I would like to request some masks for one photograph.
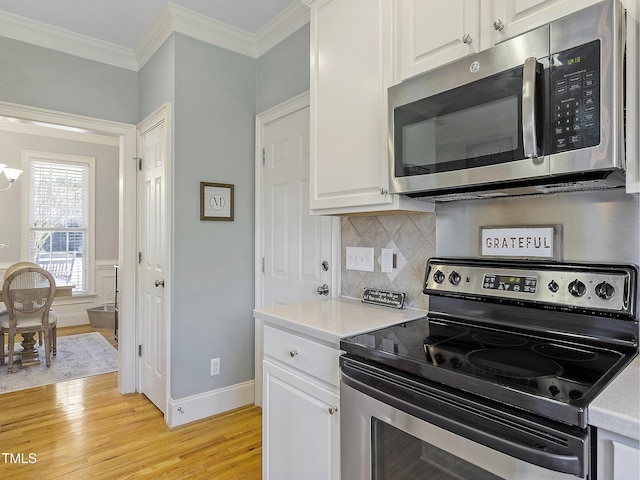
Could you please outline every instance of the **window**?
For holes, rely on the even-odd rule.
[[[29,188],[28,195],[29,222],[28,243],[29,259],[51,272],[54,277],[74,285],[74,294],[90,293],[90,273],[93,266],[93,203],[95,158],[35,152],[28,152],[26,156]]]

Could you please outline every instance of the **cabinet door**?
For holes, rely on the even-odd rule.
[[[597,478],[600,480],[637,480],[640,476],[640,441],[625,437],[599,428],[597,434]]]
[[[400,14],[396,28],[401,31],[397,53],[401,60],[401,75],[403,80],[480,50],[479,13],[479,0],[406,0],[402,0]]]
[[[579,1],[571,0],[493,0],[482,3],[483,26],[491,25],[491,45],[520,34],[563,17],[584,8],[597,3],[602,0],[583,0]]]
[[[311,210],[392,203],[392,196],[381,192],[381,188],[388,191],[389,173],[386,144],[386,91],[391,82],[391,23],[392,3],[388,0],[319,0],[311,4],[311,171],[310,206]]]
[[[263,364],[263,479],[268,480],[291,479],[320,480],[338,480],[340,475],[339,413],[337,409],[339,402],[338,395],[311,382],[291,371],[265,360]]]

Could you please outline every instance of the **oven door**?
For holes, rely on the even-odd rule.
[[[452,397],[446,390],[439,391],[416,381],[349,360],[345,361],[343,356],[341,390],[341,436],[342,478],[351,480],[458,479],[550,480],[588,478],[589,462],[589,432],[570,436],[565,428],[551,429],[546,425],[531,424],[526,418],[515,418],[469,399]]]

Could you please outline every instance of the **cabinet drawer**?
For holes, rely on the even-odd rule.
[[[264,354],[276,359],[285,364],[296,368],[335,386],[339,386],[339,361],[340,351],[305,338],[265,325],[264,330]]]

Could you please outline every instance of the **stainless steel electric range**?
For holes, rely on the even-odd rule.
[[[588,403],[638,354],[638,321],[636,309],[637,271],[634,266],[497,261],[493,260],[432,258],[428,261],[423,292],[431,297],[428,317],[342,340],[341,347],[346,353],[341,359],[341,378],[343,478],[355,479],[488,478],[519,479],[593,478],[595,456],[592,452],[596,434],[588,421]]]

